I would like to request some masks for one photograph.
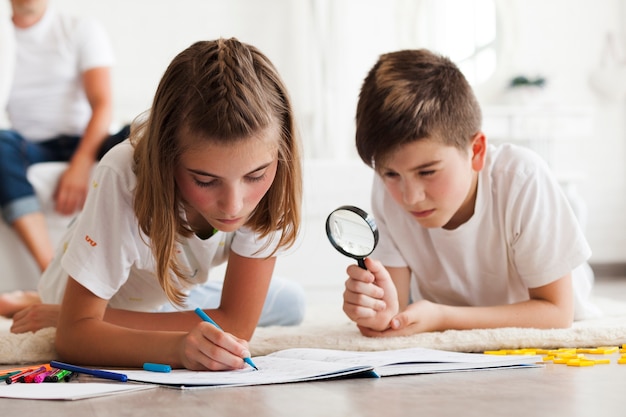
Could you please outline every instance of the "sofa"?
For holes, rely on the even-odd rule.
[[[39,269],[27,248],[11,227],[3,221],[0,224],[0,292],[4,292],[19,289],[35,289],[40,275]],[[53,193],[59,177],[66,168],[67,162],[49,162],[32,165],[29,169],[28,177],[35,189],[45,215],[49,234],[54,244],[59,243],[64,231],[74,215],[64,216],[59,214],[54,210]]]

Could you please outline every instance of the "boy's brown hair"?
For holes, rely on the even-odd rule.
[[[401,145],[425,138],[435,138],[450,146],[465,150],[473,137],[481,128],[482,113],[471,87],[457,66],[447,58],[425,49],[403,50],[382,55],[367,75],[362,86],[357,107],[356,120],[356,146],[360,157],[369,167],[374,167]]]

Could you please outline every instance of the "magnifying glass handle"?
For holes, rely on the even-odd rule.
[[[357,261],[358,266],[362,268],[363,269],[367,269],[364,262],[364,258],[358,258]]]

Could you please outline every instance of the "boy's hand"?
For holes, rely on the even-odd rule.
[[[370,328],[359,327],[362,334],[369,337],[389,337],[406,336],[426,332],[437,331],[442,330],[440,323],[443,318],[442,306],[426,300],[420,300],[411,304],[402,312],[393,317],[390,321],[390,327],[381,331],[377,331]]]
[[[349,277],[345,284],[343,310],[350,319],[357,323],[360,328],[367,328],[377,332],[389,328],[391,318],[398,313],[399,309],[397,290],[388,272],[380,262],[367,258],[364,265],[369,269],[365,270],[355,265],[348,266],[347,271]]]
[[[193,370],[208,370],[215,371],[239,369],[244,368],[246,365],[243,358],[250,356],[247,342],[217,328],[213,325],[207,322],[202,322],[197,324],[192,331],[185,336],[180,347],[180,355],[183,366],[188,369]]]

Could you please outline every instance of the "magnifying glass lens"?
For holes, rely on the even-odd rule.
[[[340,252],[359,261],[359,265],[363,267],[363,259],[372,253],[376,246],[378,239],[378,231],[374,219],[366,212],[354,206],[342,206],[330,213],[327,219],[326,226],[327,235],[332,245]]]

